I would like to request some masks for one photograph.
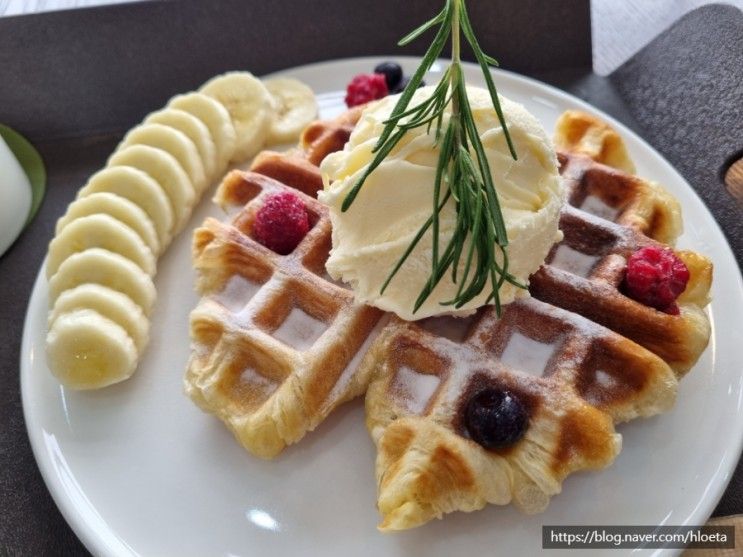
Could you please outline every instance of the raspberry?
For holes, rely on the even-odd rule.
[[[257,212],[252,229],[252,236],[260,243],[281,255],[286,255],[292,252],[307,233],[310,227],[308,214],[304,203],[298,196],[291,192],[282,192],[267,196],[262,207]]]
[[[629,257],[624,282],[624,290],[632,298],[644,304],[673,315],[679,315],[679,309],[675,301],[684,290],[689,279],[689,272],[684,262],[679,259],[670,248],[663,248],[651,246],[638,250]]]
[[[345,101],[348,107],[352,107],[385,97],[389,92],[384,74],[373,73],[371,74],[360,74],[355,76],[347,86]]]

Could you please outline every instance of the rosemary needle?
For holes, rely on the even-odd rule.
[[[525,289],[508,271],[507,232],[487,159],[480,139],[467,95],[460,57],[460,35],[464,37],[482,70],[492,103],[505,137],[511,156],[516,160],[517,156],[498,98],[496,88],[488,68],[498,62],[483,52],[476,38],[463,0],[446,0],[443,10],[399,41],[401,46],[418,38],[428,30],[438,27],[436,34],[420,63],[393,109],[372,151],[374,158],[343,200],[342,211],[348,210],[368,177],[382,162],[409,130],[427,125],[427,134],[435,124],[435,138],[439,151],[434,183],[431,215],[421,227],[382,285],[380,293],[384,291],[429,229],[433,237],[431,274],[415,302],[413,314],[421,307],[448,271],[458,288],[454,298],[439,303],[458,309],[482,293],[489,283],[492,289],[485,302],[493,301],[499,315],[501,308],[499,289],[506,282]],[[431,96],[413,107],[409,105],[424,76],[439,56],[451,36],[451,61]],[[452,197],[456,208],[456,218],[452,236],[442,250],[439,226],[440,213]],[[452,113],[443,132],[445,110],[450,104]],[[458,271],[463,260],[461,276]]]

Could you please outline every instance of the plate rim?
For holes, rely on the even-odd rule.
[[[32,412],[29,388],[29,376],[33,367],[32,336],[29,325],[33,311],[38,305],[37,298],[42,294],[46,263],[45,257],[35,278],[24,319],[20,353],[19,371],[22,408],[26,431],[37,466],[47,489],[64,519],[86,548],[96,555],[139,554],[116,535],[110,526],[105,532],[97,529],[87,520],[80,507],[68,497],[41,438],[44,429],[37,421],[39,415]],[[724,251],[724,258],[730,260],[738,270],[737,276],[738,290],[743,294],[743,275],[736,261],[732,248],[714,216],[697,192],[673,165],[645,139],[620,121],[599,108],[568,92],[535,78],[495,67],[492,74],[513,80],[527,83],[530,87],[545,90],[578,108],[586,109],[601,116],[624,136],[629,136],[651,152],[669,172],[675,175],[696,200],[701,209],[714,224],[714,232],[722,241],[715,247]],[[735,466],[743,451],[743,417],[740,413],[735,425],[736,435],[733,441],[733,454],[738,456],[725,472],[712,479],[713,496],[705,498],[684,521],[683,525],[705,523],[712,513],[732,478]],[[338,64],[365,64],[390,59],[402,62],[416,62],[421,58],[413,56],[388,55],[334,58],[282,69],[259,77],[264,78],[291,74],[300,70],[311,71]],[[681,553],[680,549],[658,549],[652,555],[675,555]],[[475,63],[463,62],[464,67],[479,68]],[[714,334],[714,317],[712,321]]]

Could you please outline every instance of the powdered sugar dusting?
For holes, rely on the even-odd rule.
[[[588,277],[591,271],[598,261],[599,257],[586,254],[576,250],[565,244],[560,244],[549,264],[553,266],[582,277]]]
[[[595,373],[595,384],[600,387],[604,387],[607,388],[613,386],[616,382],[614,378],[611,375],[604,371],[599,369]]]
[[[418,324],[425,330],[435,335],[444,337],[455,342],[463,342],[474,320],[474,315],[463,317],[447,316],[432,317],[421,321]]]
[[[252,367],[246,367],[241,373],[239,379],[241,386],[249,387],[252,389],[257,389],[268,395],[274,392],[278,386],[278,383],[260,374]]]
[[[501,357],[501,361],[513,369],[525,372],[536,376],[540,376],[544,373],[546,366],[556,347],[555,344],[550,344],[537,341],[527,337],[519,332],[515,331],[510,337]]]
[[[240,275],[233,275],[226,283],[222,290],[213,297],[216,301],[234,313],[238,313],[245,308],[248,303],[260,288],[260,285],[246,279]]]
[[[397,372],[393,385],[393,389],[399,396],[404,406],[412,413],[419,415],[423,413],[429,402],[439,385],[440,381],[439,376],[420,373],[406,366],[402,366]]]
[[[378,336],[383,328],[389,320],[389,316],[384,315],[379,321],[369,334],[356,353],[344,369],[333,388],[328,396],[328,400],[331,404],[339,398],[346,390],[352,378],[357,371],[362,359]]]
[[[307,314],[301,309],[297,307],[293,307],[289,314],[276,331],[273,336],[278,340],[287,344],[298,350],[303,351],[309,349],[314,343],[324,332],[328,328],[325,323]]]
[[[588,195],[579,208],[584,211],[599,217],[610,221],[614,221],[619,211],[605,203],[605,202],[596,196]]]
[[[581,337],[588,339],[594,338],[597,334],[601,334],[603,327],[591,321],[576,313],[570,312],[538,300],[532,297],[521,299],[518,303],[527,306],[530,310],[541,314],[546,315],[567,323],[573,328],[579,331]]]

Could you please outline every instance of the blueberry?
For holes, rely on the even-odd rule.
[[[405,88],[410,80],[410,76],[404,76],[395,88],[390,89],[390,94],[394,94],[401,93]],[[425,81],[421,80],[419,87],[425,86]]]
[[[384,74],[388,90],[392,91],[401,82],[403,74],[401,66],[396,63],[387,61],[389,62],[383,62],[377,65],[374,69],[374,73]]]
[[[485,388],[472,396],[467,406],[465,420],[467,429],[471,438],[486,449],[502,448],[513,444],[520,440],[524,435],[528,426],[528,415],[523,405],[515,395],[506,390],[491,388]]]

